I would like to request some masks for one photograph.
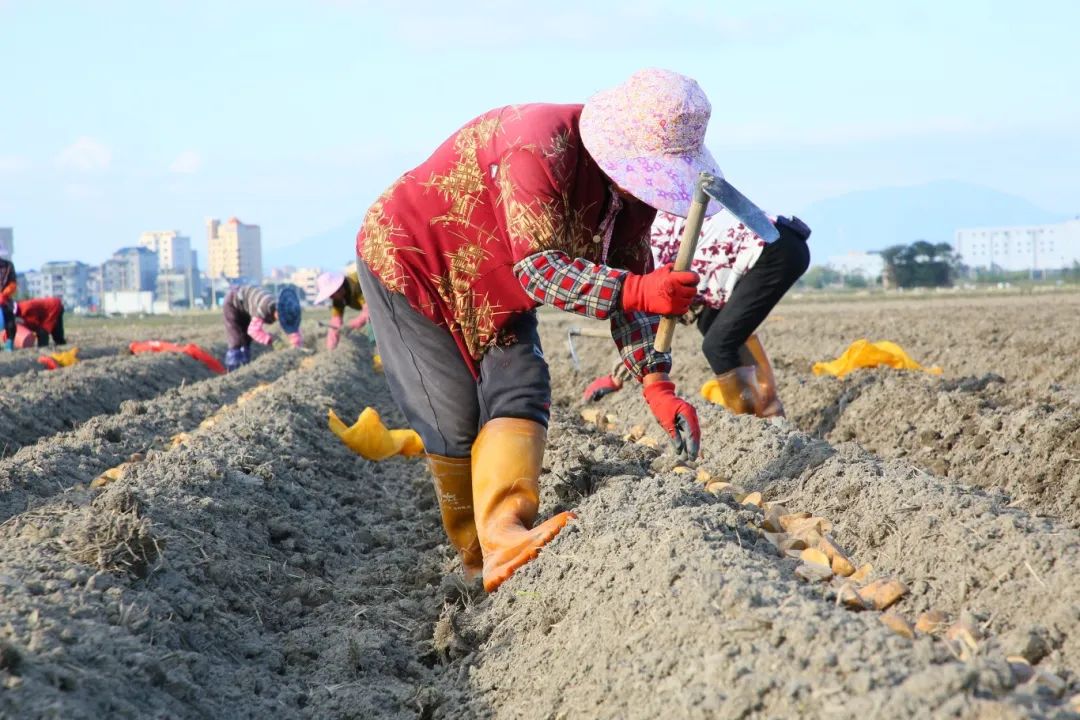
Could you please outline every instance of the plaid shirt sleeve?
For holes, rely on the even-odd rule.
[[[613,339],[618,348],[624,365],[639,383],[646,374],[657,372],[670,372],[672,365],[671,354],[658,352],[653,347],[660,316],[642,312],[627,313],[620,311],[611,315],[611,329]]]
[[[530,255],[515,264],[514,273],[530,298],[539,303],[553,306],[559,309],[597,319],[613,318],[623,314],[619,305],[619,297],[623,280],[628,272],[595,263],[580,258],[572,259],[561,251],[551,250]]]

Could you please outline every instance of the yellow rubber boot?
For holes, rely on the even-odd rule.
[[[713,401],[717,402],[735,414],[754,414],[758,396],[758,390],[756,374],[753,367],[742,366],[716,376],[715,381],[715,387],[718,392],[719,398],[713,395]]]
[[[755,408],[755,414],[762,418],[777,417],[785,417],[784,409],[778,395],[775,377],[771,363],[759,338],[755,333],[750,336],[740,350],[740,358],[748,365],[753,365],[756,372],[758,391],[757,404]]]
[[[482,555],[474,517],[472,485],[471,458],[454,458],[428,454],[428,463],[432,474],[434,488],[438,499],[444,529],[451,543],[459,553],[465,577],[471,579],[477,576],[483,569]]]
[[[472,481],[475,521],[483,556],[483,579],[485,590],[493,591],[523,565],[536,557],[541,547],[554,538],[574,515],[564,511],[533,528],[538,511],[539,497],[538,481],[546,442],[546,429],[538,422],[511,418],[498,418],[488,422],[481,430],[472,448]]]

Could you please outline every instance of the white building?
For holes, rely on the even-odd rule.
[[[861,252],[853,251],[843,255],[829,257],[826,266],[844,275],[860,275],[868,281],[872,281],[883,274],[885,267],[884,261],[880,254],[873,252]]]
[[[293,271],[287,280],[302,291],[305,299],[309,302],[313,301],[317,294],[317,288],[316,279],[321,273],[321,268],[300,268]]]
[[[260,284],[263,277],[261,247],[261,230],[259,226],[245,224],[234,217],[224,223],[212,218],[207,221],[209,260],[208,261],[208,274],[211,279],[225,278],[231,280],[244,279],[253,284]]]
[[[37,296],[59,297],[64,300],[65,307],[71,309],[88,306],[90,302],[90,289],[88,285],[89,267],[84,263],[77,261],[55,261],[42,264],[39,277],[35,279],[38,289]]]
[[[25,291],[26,296],[31,297],[42,297],[43,281],[42,273],[35,270],[29,270],[20,274],[19,281],[19,287],[20,291]]]
[[[13,256],[14,249],[13,228],[0,228],[0,258],[6,259],[10,260]]]
[[[102,294],[102,309],[105,313],[134,314],[151,314],[155,311],[152,291],[124,290],[122,291],[107,291]]]
[[[1057,270],[1070,267],[1080,259],[1080,218],[1055,224],[1011,227],[961,229],[955,233],[955,249],[964,264],[972,268],[995,268],[1007,271],[1034,271]]]
[[[159,272],[185,272],[192,267],[192,254],[190,238],[182,235],[177,230],[168,231],[152,231],[144,232],[139,236],[138,246],[146,248],[151,251],[157,253]]]
[[[155,253],[143,246],[120,248],[102,266],[102,290],[106,292],[129,291],[155,291],[158,272],[158,257]]]

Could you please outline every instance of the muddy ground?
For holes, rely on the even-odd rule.
[[[343,447],[325,428],[328,407],[346,418],[374,405],[392,427],[402,424],[363,339],[350,338],[327,354],[312,329],[305,349],[265,353],[243,371],[219,378],[180,357],[109,358],[130,340],[161,335],[162,328],[88,326],[97,359],[52,374],[0,364],[10,447],[0,461],[0,701],[1,717],[494,717],[498,718],[657,717],[1080,717],[1080,371],[1080,294],[1044,296],[784,303],[762,329],[790,419],[771,422],[732,415],[703,401],[696,390],[709,377],[693,327],[677,331],[675,380],[699,408],[705,435],[703,458],[686,473],[665,450],[622,439],[634,423],[662,440],[636,390],[627,389],[599,403],[619,426],[606,432],[581,418],[580,391],[614,359],[608,342],[580,337],[578,371],[566,358],[566,329],[585,324],[569,316],[543,313],[542,330],[556,395],[543,483],[543,515],[572,506],[580,516],[538,558],[491,596],[461,581],[442,533],[426,470],[420,460],[363,461]],[[697,483],[696,469],[833,521],[833,536],[853,557],[911,589],[895,608],[909,621],[930,608],[967,623],[979,637],[974,650],[925,633],[910,640],[887,629],[875,611],[854,612],[838,604],[836,588],[796,578],[797,560],[779,556],[760,531],[762,511]],[[835,357],[857,337],[894,340],[943,375],[864,370],[841,380],[812,376],[811,363]],[[203,319],[169,326],[170,339],[221,347],[217,328]],[[1044,674],[1020,683],[1018,655]],[[137,455],[102,488],[96,477]]]

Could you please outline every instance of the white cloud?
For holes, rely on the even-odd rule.
[[[85,172],[105,170],[110,166],[112,158],[111,149],[103,143],[91,137],[83,136],[78,139],[59,153],[56,159],[57,164],[62,168]]]
[[[192,150],[185,150],[178,155],[169,166],[169,171],[178,174],[192,174],[197,172],[202,167],[203,161],[202,156],[198,153]]]

